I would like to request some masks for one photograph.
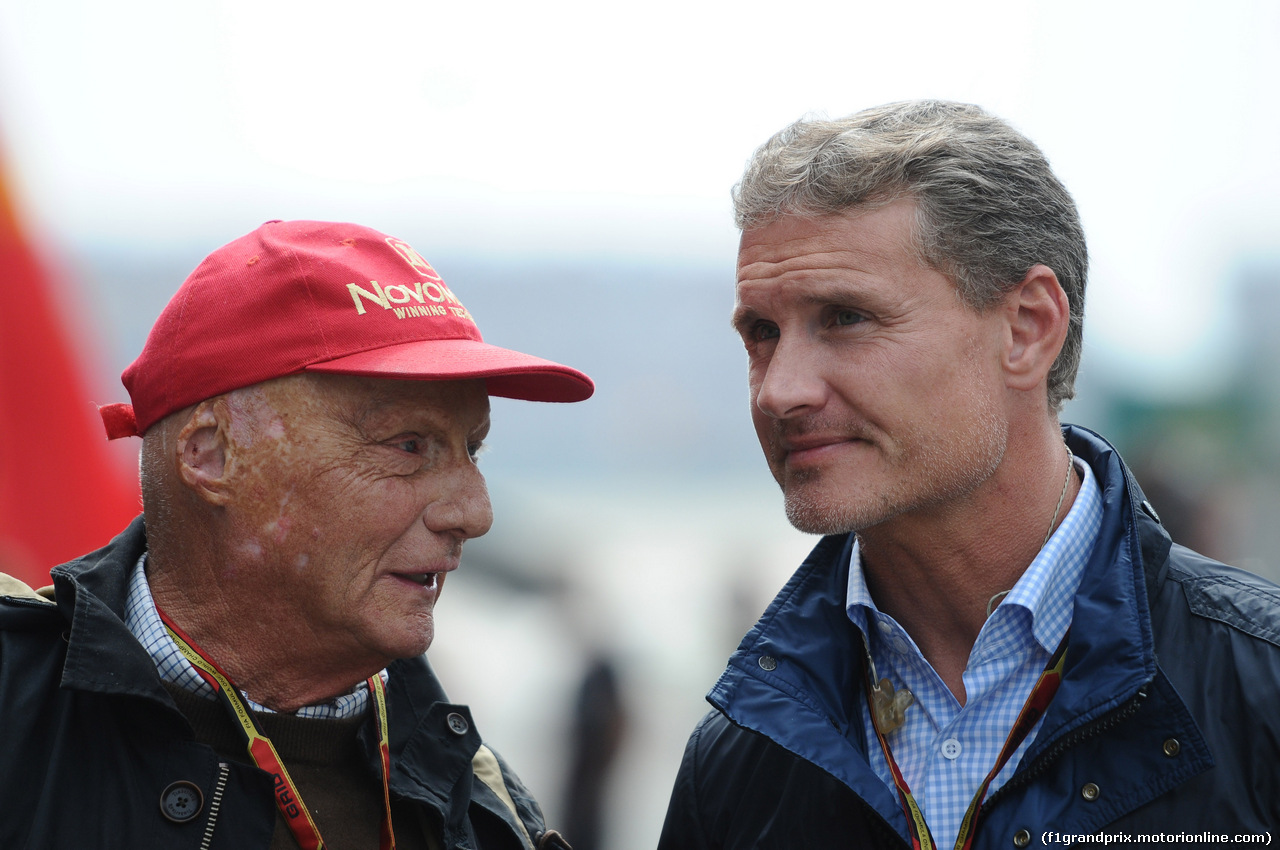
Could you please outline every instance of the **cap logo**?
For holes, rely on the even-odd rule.
[[[443,282],[440,277],[426,260],[409,244],[393,237],[386,237],[385,241],[392,248],[416,271],[423,276],[437,282]]]
[[[397,319],[443,317],[453,316],[475,323],[470,314],[426,260],[404,241],[387,236],[385,241],[413,270],[426,279],[406,284],[383,285],[375,280],[368,281],[368,288],[354,282],[346,285],[355,305],[358,315],[366,315],[366,302],[393,312]]]
[[[368,281],[372,291],[352,282],[346,285],[352,297],[359,315],[366,314],[365,301],[394,312],[398,319],[417,317],[454,316],[474,322],[471,315],[446,285],[438,277],[433,281],[415,281],[411,284],[394,284],[383,287],[378,281]]]

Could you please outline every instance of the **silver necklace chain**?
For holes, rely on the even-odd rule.
[[[1068,490],[1074,463],[1074,455],[1070,448],[1066,446],[1068,458],[1067,472],[1059,498],[1042,544],[1041,549],[1047,544],[1052,534],[1058,519],[1058,515],[1065,500],[1065,496]],[[999,601],[1009,594],[1012,590],[1005,590],[993,595],[987,603],[986,616],[989,617]]]

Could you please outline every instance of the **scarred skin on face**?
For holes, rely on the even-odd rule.
[[[194,408],[193,421],[208,427],[188,427],[186,444],[201,442],[200,451],[177,455],[205,460],[206,477],[187,472],[199,492],[210,493],[199,502],[212,551],[186,553],[188,582],[169,584],[170,569],[154,570],[153,590],[169,611],[255,699],[273,707],[311,701],[345,691],[392,660],[425,652],[433,637],[433,609],[446,573],[457,568],[463,541],[487,532],[492,516],[485,483],[474,458],[489,428],[488,399],[483,382],[394,381],[325,375],[299,375],[260,384]]]
[[[285,439],[288,434],[283,417],[276,405],[290,406],[296,393],[281,390],[293,386],[286,382],[273,382],[267,385],[256,385],[231,392],[225,396],[226,409],[230,414],[227,431],[230,441],[240,448],[237,470],[260,475],[262,461],[258,459],[262,445],[273,446],[283,456],[279,459],[287,466],[292,464],[293,445]],[[262,524],[255,530],[251,527],[242,529],[244,538],[238,552],[247,560],[263,562],[267,552],[284,544],[293,523],[287,509],[294,490],[289,490],[280,495],[276,505],[265,504],[266,490],[259,486],[242,505],[244,513],[262,517]]]

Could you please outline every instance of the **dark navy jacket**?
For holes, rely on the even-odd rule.
[[[1101,489],[1104,507],[1101,529],[1077,594],[1063,681],[1038,734],[1009,782],[990,794],[980,816],[974,848],[1058,846],[1063,836],[1103,832],[1133,835],[1176,833],[1229,835],[1280,830],[1280,588],[1251,574],[1217,563],[1172,543],[1115,450],[1094,433],[1070,426],[1065,431],[1071,450],[1091,466]],[[860,637],[844,611],[852,535],[824,537],[742,642],[707,699],[715,706],[690,737],[671,800],[659,849],[909,847],[905,817],[897,796],[870,768],[860,710],[865,696]]]
[[[277,815],[270,775],[254,766],[221,760],[213,749],[195,740],[193,731],[162,684],[152,660],[122,622],[128,575],[146,546],[141,517],[106,547],[53,570],[57,605],[35,596],[0,595],[0,849],[11,850],[202,848],[209,850],[250,850],[268,847]],[[542,814],[522,784],[482,742],[465,706],[450,704],[423,657],[393,662],[387,692],[392,758],[391,788],[395,822],[421,826],[446,848],[524,848],[559,845],[555,832],[544,832]],[[177,781],[199,788],[199,809],[189,821],[177,822],[164,814],[166,791]],[[371,780],[381,771],[371,728],[364,737]]]

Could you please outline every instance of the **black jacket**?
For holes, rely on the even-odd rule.
[[[53,570],[57,605],[32,595],[0,596],[0,849],[15,850],[194,848],[245,850],[268,847],[277,815],[270,776],[256,767],[220,759],[212,749],[194,740],[192,729],[162,684],[152,660],[126,627],[123,618],[128,575],[146,546],[142,517],[106,547]],[[522,784],[480,739],[466,707],[449,703],[424,657],[391,664],[387,696],[391,746],[393,810],[397,819],[425,820],[445,848],[527,848],[546,838],[541,811]],[[199,814],[178,824],[162,811],[167,789],[175,782],[191,783],[199,789]],[[362,731],[371,777],[379,774],[374,732]]]
[[[1114,449],[1091,431],[1067,428],[1071,450],[1091,466],[1102,491],[1102,526],[1076,597],[1064,678],[1039,733],[1011,779],[988,797],[977,827],[974,848],[1060,846],[1065,836],[1103,832],[1131,836],[1178,832],[1197,835],[1203,847],[1222,843],[1203,833],[1232,836],[1280,829],[1280,587],[1173,544]],[[876,776],[868,761],[860,708],[865,696],[860,640],[844,609],[852,536],[823,538],[741,644],[707,699],[716,707],[696,728],[685,751],[659,846],[663,849],[908,847],[906,820],[895,793]]]

